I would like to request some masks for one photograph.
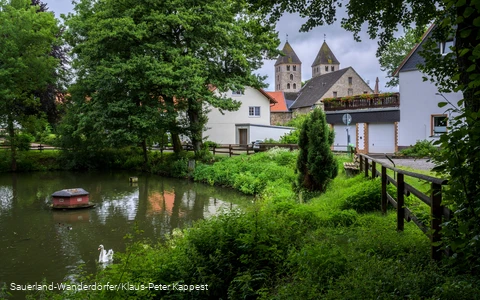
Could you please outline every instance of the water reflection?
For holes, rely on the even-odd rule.
[[[112,248],[116,252],[125,250],[125,234],[134,232],[134,224],[144,233],[139,237],[158,241],[175,228],[188,226],[191,222],[211,216],[224,208],[228,209],[251,202],[249,198],[227,189],[220,189],[193,183],[183,180],[170,179],[149,175],[121,173],[91,173],[49,172],[29,174],[0,174],[0,249],[2,264],[0,271],[0,285],[13,283],[20,284],[40,282],[43,278],[47,278],[48,282],[60,283],[78,273],[78,266],[83,264],[86,272],[93,273],[97,269],[98,245],[102,244],[108,249]],[[97,204],[95,209],[67,210],[51,210],[48,205],[53,192],[63,189],[80,187],[90,192],[90,202]],[[138,184],[129,184],[128,179],[132,174],[139,178]]]

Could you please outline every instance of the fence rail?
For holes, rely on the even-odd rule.
[[[298,144],[293,144],[261,143],[258,149],[254,149],[253,144],[223,144],[211,146],[210,145],[209,150],[214,154],[212,155],[219,154],[228,154],[231,158],[231,156],[240,155],[244,153],[248,155],[254,154],[256,152],[262,152],[275,147],[283,148],[287,148],[291,151],[298,149]],[[161,151],[168,150],[172,150],[173,152],[173,147],[164,147],[162,148],[153,148]],[[189,151],[193,151],[193,148],[189,145],[184,145],[184,150]]]
[[[408,222],[413,221],[424,233],[428,235],[432,243],[431,250],[431,257],[435,260],[440,260],[442,255],[438,242],[442,240],[440,232],[442,221],[450,219],[451,211],[446,207],[442,206],[442,186],[447,185],[448,181],[444,179],[434,177],[398,169],[394,167],[388,166],[364,154],[359,154],[359,160],[360,172],[364,172],[365,177],[381,177],[381,209],[383,214],[387,214],[387,206],[389,202],[396,209],[397,217],[397,231],[404,231],[404,220]],[[405,206],[404,198],[411,194],[415,196],[430,207],[430,228],[415,216],[409,208]],[[405,176],[411,177],[429,182],[431,186],[429,194],[424,193],[405,182]],[[397,187],[396,198],[389,194],[387,190],[387,184],[392,184]],[[395,178],[390,177],[387,173],[387,169],[393,171]],[[377,170],[377,164],[381,165],[381,171]]]

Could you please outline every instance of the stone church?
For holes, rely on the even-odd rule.
[[[275,64],[275,92],[267,92],[278,102],[271,109],[271,125],[278,125],[284,124],[291,119],[293,115],[306,113],[317,107],[323,107],[322,98],[343,97],[364,94],[370,94],[374,92],[352,67],[340,69],[340,62],[335,56],[326,42],[324,41],[318,52],[316,57],[311,66],[312,70],[312,78],[306,82],[305,86],[302,86],[302,63],[290,44],[287,40],[282,50],[284,55],[279,56]]]

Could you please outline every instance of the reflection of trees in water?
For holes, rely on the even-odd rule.
[[[13,190],[11,187],[5,186],[0,186],[0,214],[2,214],[9,213],[12,208],[13,202]]]

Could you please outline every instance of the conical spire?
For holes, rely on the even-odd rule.
[[[336,58],[332,51],[330,49],[326,42],[324,41],[312,65],[312,67],[319,65],[330,64],[337,64],[339,65],[340,63]]]
[[[282,50],[283,54],[286,54],[283,56],[279,56],[275,64],[275,66],[279,65],[280,64],[301,64],[300,60],[291,46],[287,40]]]

